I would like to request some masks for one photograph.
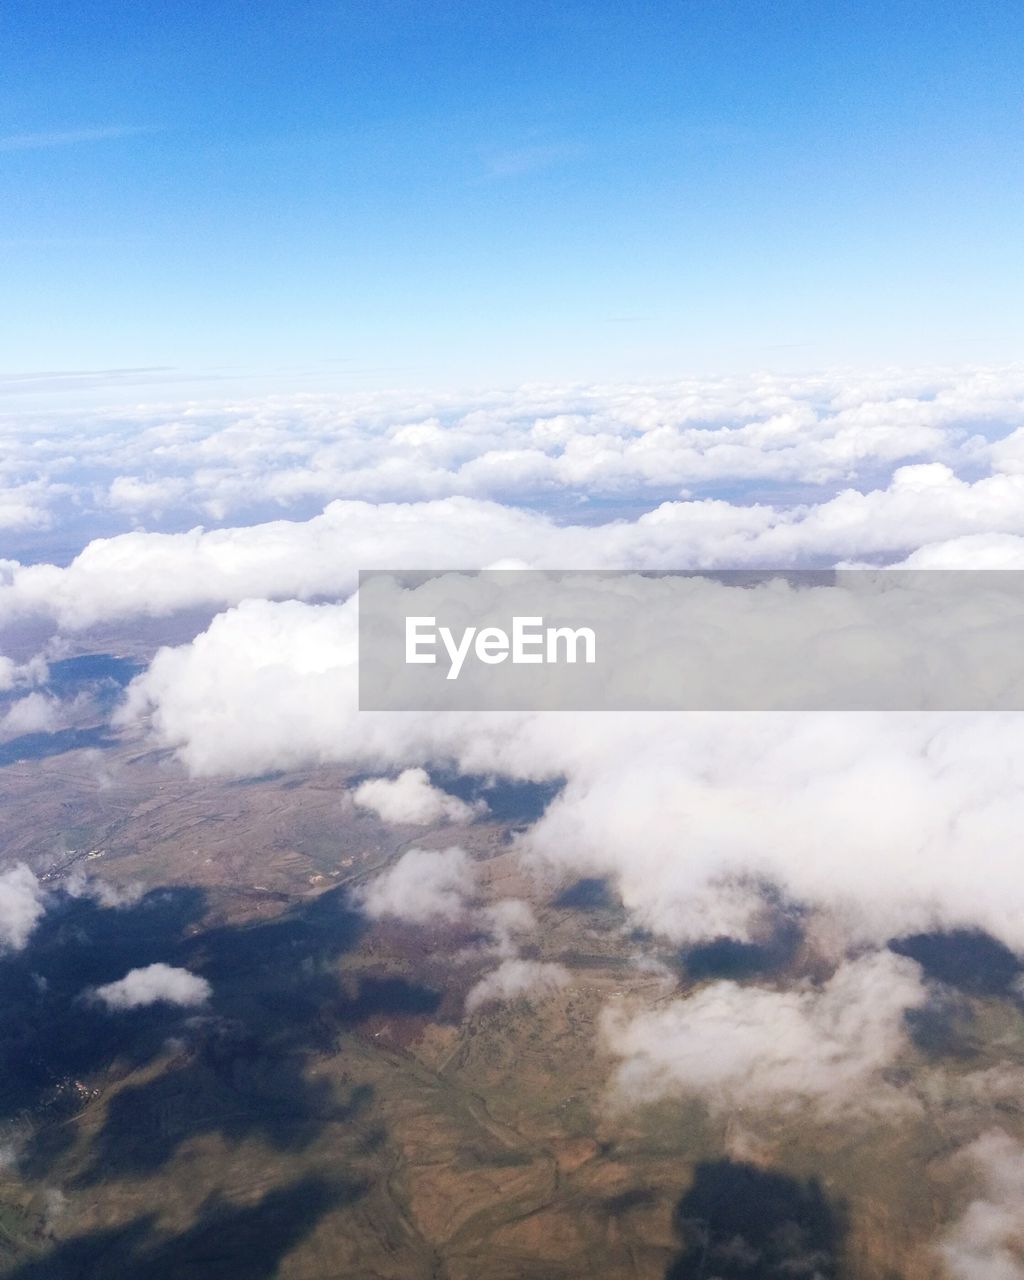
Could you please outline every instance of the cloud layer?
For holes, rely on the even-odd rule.
[[[197,610],[216,615],[189,643],[161,649],[129,690],[118,725],[173,750],[194,775],[246,775],[328,760],[381,775],[360,784],[353,801],[391,823],[466,822],[474,813],[429,782],[432,767],[563,784],[559,795],[513,846],[523,864],[560,882],[579,875],[606,878],[635,925],[671,945],[757,938],[768,902],[791,904],[835,974],[827,982],[777,986],[719,981],[656,1007],[612,1010],[603,1025],[624,1097],[696,1092],[725,1107],[745,1098],[773,1105],[809,1100],[817,1107],[873,1089],[905,1046],[903,1015],[926,997],[918,967],[882,948],[900,933],[978,927],[1024,952],[1015,836],[1024,826],[1024,727],[1014,715],[359,714],[356,709],[356,575],[362,567],[743,568],[905,563],[919,567],[1024,567],[1024,369],[689,381],[658,387],[533,388],[474,398],[303,398],[148,409],[79,419],[8,419],[0,425],[0,528],[77,550],[65,564],[0,560],[0,618],[4,627],[40,619],[70,636],[90,627]],[[363,888],[366,914],[433,926],[469,921],[491,940],[479,951],[497,965],[471,992],[469,1007],[553,992],[567,980],[563,970],[517,954],[534,923],[523,903],[485,904],[473,860],[458,846],[410,850]],[[210,993],[196,976],[155,965],[98,992],[112,1008],[163,999],[200,1003]],[[0,938],[22,946],[42,910],[39,885],[24,867],[0,877]],[[13,726],[45,726],[49,707],[30,673],[0,658]],[[974,1280],[977,1249],[997,1249],[974,1222],[949,1241],[948,1264]]]
[[[165,616],[193,608],[218,609],[251,598],[301,599],[336,598],[353,591],[360,568],[476,568],[505,563],[542,568],[671,568],[818,567],[849,563],[905,563],[917,567],[1003,567],[1024,562],[1024,473],[963,480],[942,463],[924,463],[898,468],[884,485],[864,492],[849,488],[816,504],[735,504],[717,498],[667,502],[632,519],[593,525],[559,523],[540,513],[464,497],[393,505],[336,500],[311,519],[174,534],[135,532],[92,541],[67,567],[0,560],[0,615],[5,625],[22,618],[46,618],[69,632],[110,620]]]
[[[408,501],[458,496],[516,502],[598,502],[626,497],[673,496],[737,483],[836,487],[925,456],[965,469],[987,460],[999,471],[1020,471],[1024,373],[1018,368],[965,370],[690,379],[659,385],[529,387],[468,397],[435,395],[302,396],[147,407],[67,417],[12,415],[0,420],[4,459],[0,475],[0,517],[10,528],[55,524],[73,515],[108,519],[113,527],[135,520],[169,524],[247,517],[274,504],[283,509],[335,498]]]

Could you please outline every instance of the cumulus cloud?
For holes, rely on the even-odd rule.
[[[134,476],[119,476],[112,481],[106,496],[111,506],[133,513],[144,512],[158,516],[165,510],[180,504],[187,493],[187,483],[179,477],[170,476],[157,479],[145,479]]]
[[[1024,1218],[1021,1207],[1024,1202],[1024,1146],[1003,1131],[993,1130],[981,1136],[961,1153],[981,1177],[984,1194],[972,1202],[946,1233],[940,1245],[941,1255],[952,1280],[1022,1280],[1024,1276]]]
[[[534,931],[537,923],[529,904],[519,899],[502,899],[489,903],[480,902],[476,867],[466,852],[457,845],[441,850],[410,849],[392,865],[369,881],[356,892],[355,898],[366,915],[374,919],[393,918],[416,924],[461,922],[479,931],[484,941],[457,954],[455,959],[462,962],[493,956],[503,961],[515,961],[513,968],[501,976],[500,982],[513,982],[520,961],[515,960],[522,938]],[[524,975],[533,972],[528,966],[520,972]]]
[[[476,886],[474,865],[465,851],[456,845],[440,851],[411,848],[393,865],[362,887],[357,897],[363,911],[372,918],[392,917],[418,924],[457,920],[463,916]]]
[[[465,1006],[468,1013],[486,1005],[523,999],[529,1002],[540,1002],[570,983],[570,974],[563,965],[510,957],[478,981],[467,994]]]
[[[110,619],[166,615],[189,608],[215,608],[253,598],[342,597],[354,589],[359,569],[371,563],[420,568],[474,567],[509,559],[549,567],[657,567],[662,564],[728,563],[730,527],[736,562],[747,563],[744,544],[776,518],[772,508],[736,508],[721,502],[688,503],[674,517],[670,504],[633,521],[599,526],[561,526],[542,514],[463,497],[430,502],[376,505],[352,501],[332,501],[320,515],[303,522],[284,521],[208,531],[197,528],[182,534],[131,533],[92,541],[69,565],[0,563],[0,606],[7,621],[28,616],[48,617],[71,632]]]
[[[24,946],[45,910],[45,890],[31,869],[24,864],[19,864],[0,875],[0,949],[20,950]]]
[[[887,1100],[879,1076],[905,1046],[904,1013],[927,998],[917,965],[885,951],[847,962],[822,986],[802,983],[787,991],[722,981],[709,984],[692,995],[636,1014],[612,1006],[605,1012],[602,1029],[606,1047],[620,1062],[613,1081],[619,1098],[634,1101],[684,1094],[698,1095],[719,1110],[745,1106],[784,1106],[811,1101],[824,1110],[845,1106],[871,1086],[875,1102]]]
[[[60,703],[56,698],[34,691],[12,703],[0,717],[0,741],[31,733],[50,733],[62,727],[65,722],[62,716]]]
[[[1007,533],[978,533],[926,544],[909,554],[897,567],[914,569],[977,570],[1024,570],[1024,536]]]
[[[75,867],[63,882],[63,889],[72,898],[87,898],[108,909],[118,909],[134,905],[142,898],[146,890],[143,884],[136,882],[120,884],[90,875],[81,867]]]
[[[195,774],[244,774],[326,760],[386,774],[360,787],[361,798],[389,821],[464,821],[459,801],[432,787],[426,769],[441,766],[508,777],[565,781],[561,794],[516,845],[525,861],[569,875],[609,876],[633,921],[676,943],[755,934],[767,887],[833,925],[836,955],[910,931],[977,926],[1024,950],[1011,834],[1024,824],[1024,732],[1014,716],[932,715],[357,714],[356,605],[348,596],[361,566],[470,567],[502,561],[553,568],[764,567],[902,562],[915,568],[1024,566],[1024,467],[1020,466],[1024,373],[1019,369],[835,378],[705,380],[660,387],[531,389],[473,400],[317,399],[180,407],[77,424],[10,426],[0,476],[53,519],[57,486],[70,484],[83,512],[101,507],[112,528],[152,526],[92,541],[67,566],[0,562],[0,615],[51,619],[63,630],[193,608],[224,610],[191,644],[161,650],[130,691],[119,723],[147,729]],[[835,1071],[840,1082],[873,1080],[886,1053],[898,1051],[896,1000],[913,997],[911,973],[886,956],[841,966],[856,997],[876,969],[894,988],[874,1022],[862,1008],[863,1051],[839,1014],[833,984],[785,992],[720,985],[666,1010],[685,1045],[688,1026],[715,1026],[715,1009],[741,1027],[779,1015],[792,1049],[820,1038],[833,1056],[753,1061],[754,1037],[731,1043],[730,1087],[739,1089],[745,1067],[781,1094],[818,1096],[808,1082]],[[416,921],[470,919],[488,932],[499,959],[516,963],[517,938],[530,927],[514,906],[488,917],[477,901],[473,868],[463,852],[413,850],[365,888],[367,911]],[[237,521],[239,527],[159,533],[192,520]],[[742,626],[722,642],[723,669],[737,671],[733,645]]]
[[[445,823],[468,823],[486,811],[486,804],[480,800],[471,805],[431,784],[427,771],[418,767],[403,771],[396,779],[379,778],[364,780],[351,795],[357,807],[371,810],[386,823],[424,826]]]
[[[189,1007],[205,1004],[212,994],[212,988],[207,980],[185,969],[161,963],[155,963],[148,966],[131,970],[121,979],[95,988],[91,993],[92,997],[112,1011],[128,1010],[160,1003]]]
[[[93,541],[68,565],[0,563],[0,608],[6,618],[47,617],[69,632],[117,618],[157,617],[192,608],[220,608],[252,597],[304,599],[344,596],[354,589],[359,569],[371,564],[422,569],[481,567],[510,559],[539,568],[663,568],[810,567],[860,561],[895,562],[926,546],[978,535],[1024,535],[1024,474],[964,481],[940,463],[899,467],[886,486],[863,492],[848,488],[826,501],[809,505],[736,504],[715,498],[664,503],[634,518],[596,525],[561,524],[537,512],[461,497],[418,503],[376,505],[354,501],[334,501],[313,519],[173,534],[135,532]]]
[[[236,518],[240,527],[172,533],[133,531],[93,540],[69,565],[0,563],[0,609],[6,619],[40,614],[71,630],[109,619],[227,606],[249,597],[306,599],[347,594],[361,566],[385,563],[416,568],[474,566],[505,558],[554,567],[767,566],[898,559],[929,545],[997,534],[1024,536],[1024,474],[1019,463],[1024,371],[1012,369],[940,374],[706,380],[655,387],[532,388],[466,402],[440,396],[430,403],[384,397],[345,402],[329,398],[155,410],[145,419],[117,414],[72,428],[67,422],[0,425],[6,450],[0,476],[50,520],[59,495],[80,524],[98,523],[117,528]],[[596,522],[587,512],[592,498],[613,503],[621,518]],[[275,509],[302,517],[326,501],[324,512],[309,519],[266,520]],[[553,519],[543,511],[580,511],[579,523]],[[755,499],[734,500],[739,480]]]
[[[21,687],[43,683],[47,679],[47,662],[39,655],[22,664],[0,653],[0,694],[8,693]]]
[[[45,528],[51,524],[52,516],[49,503],[65,491],[63,486],[55,487],[47,494],[47,486],[39,482],[6,487],[0,481],[0,529],[11,530],[32,530]]]
[[[388,769],[447,764],[468,772],[537,780],[565,779],[563,790],[518,844],[523,855],[568,874],[610,876],[636,922],[676,942],[721,936],[747,937],[761,902],[758,885],[773,884],[791,900],[836,913],[852,940],[881,942],[896,934],[945,927],[981,927],[1016,949],[1024,949],[1024,925],[1015,906],[1020,877],[1007,834],[1024,826],[1024,725],[1014,713],[789,713],[719,714],[357,713],[355,607],[251,601],[218,617],[192,644],[161,651],[131,689],[122,722],[144,724],[196,774],[253,774],[319,760]]]
[[[536,386],[477,395],[311,395],[161,406],[129,410],[0,420],[3,452],[0,520],[28,528],[80,511],[154,520],[224,519],[274,505],[286,510],[332,497],[397,502],[458,496],[519,502],[560,495],[568,501],[706,492],[741,481],[812,488],[871,478],[899,463],[925,457],[972,470],[980,463],[1011,475],[1019,471],[1024,374],[1019,367],[856,375],[849,372],[792,377],[766,375],[689,379],[660,384]]]

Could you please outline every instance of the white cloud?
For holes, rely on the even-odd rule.
[[[375,505],[356,501],[333,501],[321,514],[305,522],[277,521],[253,526],[173,534],[134,532],[91,542],[68,566],[0,562],[0,608],[9,620],[30,616],[51,617],[63,630],[78,630],[109,619],[167,615],[188,608],[218,608],[252,598],[339,597],[353,591],[359,569],[371,563],[410,568],[473,568],[513,559],[539,568],[794,567],[864,560],[894,561],[921,547],[967,537],[1024,536],[1024,476],[990,476],[968,483],[939,463],[898,468],[887,485],[862,493],[851,488],[817,504],[782,507],[765,504],[741,505],[713,499],[668,502],[631,520],[595,525],[560,525],[542,514],[462,497],[419,503]]]
[[[358,807],[370,810],[387,823],[425,826],[446,823],[469,823],[486,811],[486,804],[480,800],[472,806],[432,785],[426,770],[418,767],[404,770],[396,779],[380,778],[366,780],[357,787],[352,794],[353,801]]]
[[[413,567],[474,566],[510,556],[535,565],[615,567],[785,565],[841,559],[900,557],[926,544],[995,533],[1024,535],[1024,476],[1014,463],[1024,405],[1024,369],[974,370],[953,374],[717,379],[654,386],[531,388],[464,401],[450,397],[295,398],[236,404],[190,405],[76,421],[0,420],[0,523],[8,493],[13,525],[74,518],[76,528],[101,518],[107,527],[238,518],[239,528],[160,535],[138,531],[95,540],[68,566],[6,562],[0,571],[0,607],[8,618],[37,612],[70,629],[111,618],[160,615],[192,606],[220,607],[252,596],[310,598],[350,591],[357,569],[371,563]],[[251,523],[274,509],[302,515],[326,500],[324,513],[308,520]],[[613,501],[624,519],[592,523],[594,499]],[[576,526],[538,513],[538,508],[582,513]],[[742,480],[756,501],[725,499]]]
[[[456,921],[465,915],[469,899],[475,891],[475,869],[466,852],[456,845],[440,851],[412,848],[393,865],[363,886],[357,896],[362,910],[373,919],[392,917],[419,924],[437,921]]]
[[[388,821],[464,820],[459,801],[431,787],[425,768],[443,765],[499,776],[566,780],[563,792],[517,846],[522,857],[566,874],[611,876],[632,919],[673,942],[753,934],[766,883],[832,924],[836,952],[918,929],[975,925],[1024,950],[1012,834],[1024,826],[1024,731],[1013,716],[377,715],[356,712],[355,604],[304,603],[349,594],[362,566],[471,567],[505,560],[544,567],[770,567],[901,560],[915,567],[1024,565],[1023,369],[853,377],[714,379],[654,387],[535,388],[474,398],[306,397],[0,425],[0,517],[19,527],[103,517],[110,528],[236,519],[240,527],[172,533],[135,531],[93,540],[66,566],[0,562],[0,611],[5,619],[49,618],[68,631],[112,620],[227,607],[190,645],[160,651],[130,693],[120,723],[144,724],[196,774],[245,774],[327,760],[390,774],[359,791]],[[820,1098],[825,1077],[857,1090],[900,1048],[900,1012],[919,990],[909,963],[884,955],[846,963],[830,984],[784,992],[722,984],[619,1027],[634,1087],[710,1088],[692,1054],[676,1069],[657,1056],[658,1034],[686,1049],[723,1019],[735,1032],[723,1046],[723,1089]],[[473,865],[464,852],[412,850],[364,889],[370,915],[477,922],[504,963],[484,981],[501,993],[534,969],[516,956],[517,939],[533,925],[522,905],[479,906]],[[773,1049],[770,1034],[776,1017],[785,1037]],[[21,681],[0,662],[0,685]]]
[[[32,932],[45,910],[45,890],[29,867],[21,863],[0,875],[0,947],[17,951],[25,946]]]
[[[1015,908],[1020,874],[1007,833],[1024,828],[1024,725],[1018,715],[993,713],[629,714],[357,713],[355,607],[251,601],[218,617],[192,644],[161,651],[130,691],[124,723],[148,721],[160,745],[175,748],[194,774],[252,774],[314,761],[335,761],[362,768],[452,765],[464,771],[532,779],[566,779],[565,789],[519,844],[524,855],[555,865],[560,875],[611,875],[635,921],[677,942],[720,934],[744,937],[762,901],[752,885],[772,882],[791,899],[837,914],[850,937],[876,943],[903,931],[975,925],[1017,948],[1024,948],[1024,924]]]
[[[689,996],[636,1014],[612,1006],[605,1011],[602,1028],[606,1048],[621,1061],[613,1079],[618,1098],[634,1102],[681,1094],[699,1095],[715,1108],[730,1109],[748,1106],[784,1107],[811,1101],[822,1110],[840,1109],[855,1099],[860,1106],[869,1086],[875,1103],[894,1101],[881,1085],[880,1074],[905,1047],[904,1012],[924,1001],[926,993],[915,963],[882,951],[846,963],[821,987],[804,982],[788,991],[717,981]]]
[[[152,131],[147,127],[139,126],[111,125],[48,130],[0,136],[0,152],[69,146],[131,137]]]
[[[12,703],[0,718],[0,740],[13,738],[25,734],[53,732],[65,725],[59,701],[53,697],[34,691]]]
[[[212,988],[207,980],[182,968],[160,963],[131,970],[123,978],[96,988],[91,992],[92,997],[113,1011],[127,1010],[159,1003],[188,1007],[198,1006],[206,1003],[212,994]]]
[[[47,675],[47,663],[41,656],[37,656],[24,663],[18,663],[6,656],[0,653],[0,693],[6,693],[20,686],[32,685],[45,682]]]
[[[63,890],[72,898],[87,898],[108,909],[116,909],[134,905],[140,900],[146,891],[145,886],[137,882],[120,884],[89,875],[81,866],[73,868],[71,873],[63,882]]]
[[[481,926],[489,933],[490,941],[488,947],[491,953],[500,957],[513,958],[517,950],[517,940],[534,932],[537,926],[536,918],[528,903],[519,899],[501,899],[480,909],[478,915]]]
[[[187,493],[187,484],[182,478],[172,476],[155,479],[146,479],[136,476],[118,476],[110,484],[107,497],[111,506],[130,512],[146,512],[157,515],[181,505]]]
[[[467,994],[465,1006],[468,1013],[494,1003],[505,1003],[518,999],[536,1002],[545,999],[570,983],[570,975],[567,969],[559,964],[512,958],[506,958],[498,967],[481,978]]]
[[[915,569],[980,570],[1024,569],[1024,536],[1006,533],[978,533],[927,544],[913,551],[900,563],[900,567]]]
[[[941,1255],[952,1280],[1024,1280],[1024,1146],[1001,1130],[993,1130],[981,1136],[962,1153],[981,1175],[984,1196],[975,1199],[946,1233],[940,1245]]]
[[[24,485],[12,487],[4,487],[0,484],[0,528],[12,530],[39,529],[47,527],[50,523],[52,518],[47,501],[39,486]]]
[[[64,419],[7,419],[4,472],[16,480],[42,472],[46,483],[72,483],[82,504],[93,489],[109,504],[155,515],[168,509],[168,496],[177,512],[224,516],[275,501],[283,507],[311,499],[350,498],[384,501],[462,496],[513,501],[560,493],[600,496],[665,494],[742,479],[818,485],[839,484],[921,456],[969,466],[981,459],[1008,471],[1015,465],[1024,394],[1024,371],[1009,368],[868,375],[836,374],[689,379],[663,384],[527,387],[468,398],[448,395],[280,396],[248,401],[198,403]]]

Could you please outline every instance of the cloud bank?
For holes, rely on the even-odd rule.
[[[688,379],[662,384],[526,387],[471,396],[398,394],[351,396],[310,395],[160,406],[86,414],[0,417],[5,459],[0,478],[9,487],[0,514],[12,527],[58,523],[72,514],[118,521],[221,521],[276,506],[284,510],[331,498],[414,502],[456,496],[516,503],[600,503],[603,499],[677,497],[698,489],[713,491],[736,483],[839,488],[921,457],[944,462],[961,472],[984,464],[1009,475],[1021,471],[1024,370],[1011,368],[905,372]]]
[[[68,566],[0,561],[0,618],[45,615],[70,630],[104,619],[163,615],[182,608],[227,606],[251,596],[310,599],[349,592],[357,569],[370,565],[473,566],[512,556],[535,565],[615,567],[784,565],[898,557],[964,538],[1024,537],[1024,367],[940,372],[705,379],[658,385],[529,388],[469,398],[400,396],[275,398],[249,402],[181,405],[73,417],[17,414],[0,418],[0,530],[51,529],[53,546],[81,550]]]
[[[111,620],[166,616],[187,609],[218,609],[252,598],[313,600],[344,597],[354,589],[359,569],[373,566],[420,569],[478,568],[509,561],[531,567],[639,569],[822,567],[850,563],[906,563],[913,567],[970,567],[970,549],[982,554],[987,568],[1019,564],[1024,540],[1024,474],[962,480],[943,464],[923,463],[896,469],[886,485],[863,492],[849,488],[822,502],[784,507],[765,503],[743,505],[715,499],[666,502],[635,517],[596,525],[562,523],[533,511],[463,497],[416,503],[384,504],[337,500],[312,519],[173,534],[135,532],[93,541],[66,566],[0,560],[0,616],[6,625],[23,618],[47,618],[69,633]]]

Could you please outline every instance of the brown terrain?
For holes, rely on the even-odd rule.
[[[664,979],[631,962],[639,949],[673,963],[651,940],[633,937],[615,903],[557,906],[560,889],[526,877],[510,847],[511,818],[434,831],[387,827],[344,804],[347,775],[328,767],[240,782],[189,779],[173,759],[123,743],[10,763],[0,770],[4,864],[26,861],[61,899],[21,955],[9,959],[0,1205],[0,1255],[5,1273],[18,1278],[113,1275],[487,1280],[696,1276],[706,1196],[763,1202],[769,1189],[811,1205],[805,1256],[788,1274],[915,1280],[941,1275],[932,1241],[969,1194],[952,1153],[997,1116],[1002,1127],[1021,1133],[1020,1103],[956,1102],[934,1086],[935,1058],[922,1050],[900,1065],[904,1087],[922,1102],[910,1118],[824,1121],[809,1113],[715,1115],[695,1098],[618,1107],[608,1085],[614,1065],[600,1049],[598,1014],[610,1001],[652,1002],[666,997]],[[528,954],[568,966],[572,985],[535,1005],[519,1000],[464,1013],[464,994],[494,962],[471,929],[363,922],[346,902],[346,894],[413,844],[440,847],[459,842],[478,860],[484,898],[526,897],[541,921]],[[76,992],[157,958],[207,975],[215,992],[208,1011],[159,1008],[139,1016],[90,1013]],[[1021,1059],[1022,1018],[1009,1004],[978,996],[970,1046],[942,1077]],[[81,870],[130,899],[117,907],[61,894]],[[31,1004],[43,987],[52,1007]]]

